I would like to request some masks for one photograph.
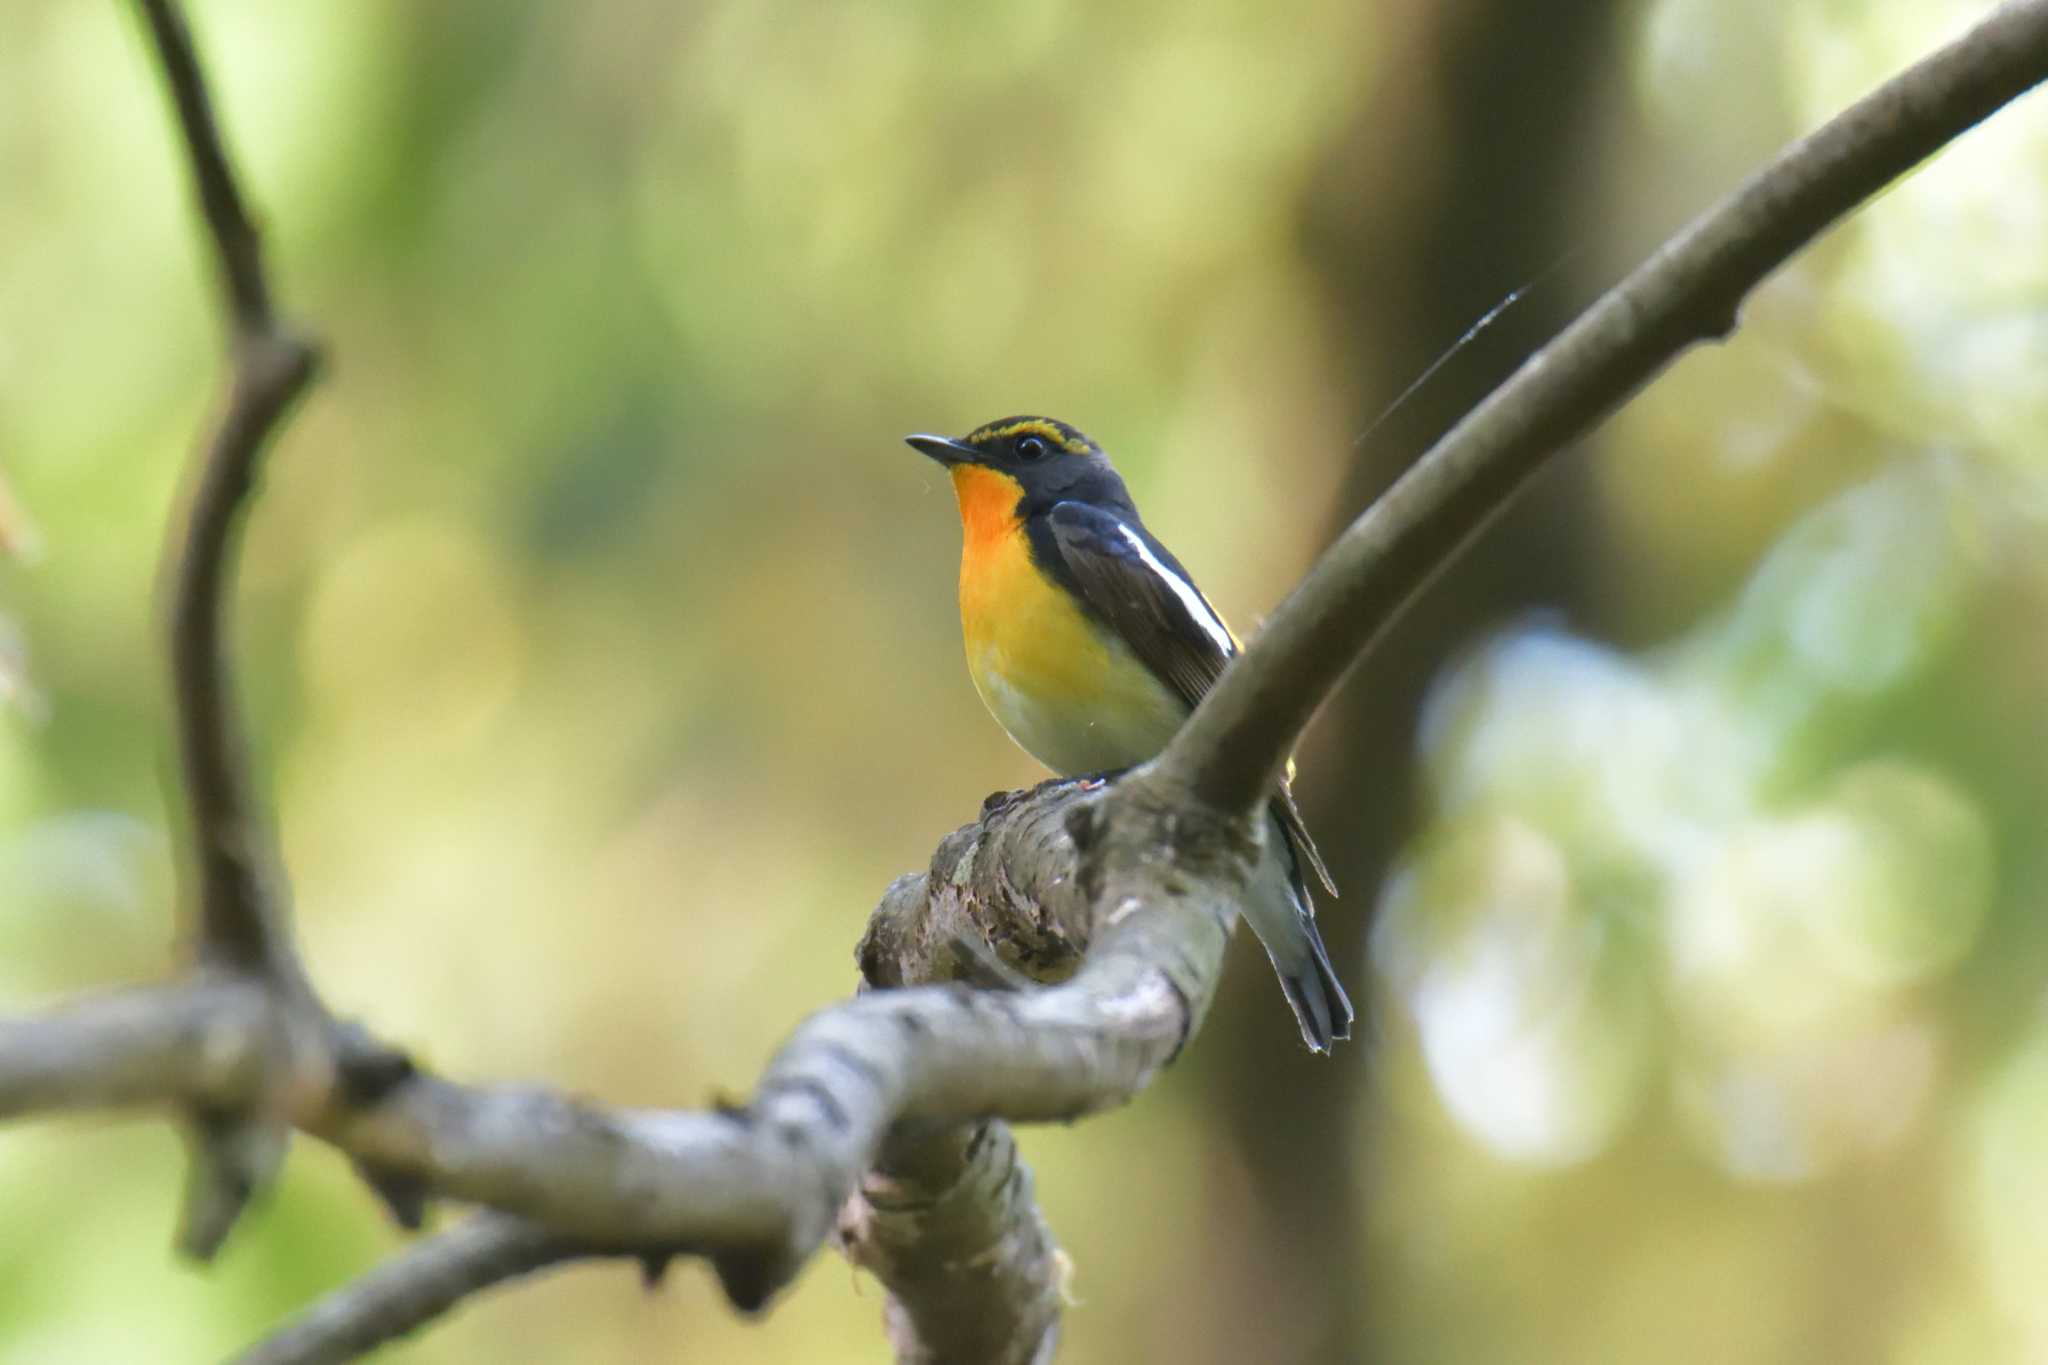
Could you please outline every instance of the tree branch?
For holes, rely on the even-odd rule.
[[[245,772],[223,649],[224,599],[235,523],[264,440],[311,372],[311,350],[275,331],[247,217],[239,208],[183,29],[167,0],[140,0],[162,51],[235,317],[237,378],[199,480],[173,572],[173,661],[201,899],[202,967],[188,983],[127,993],[0,1026],[0,1113],[160,1101],[192,1111],[211,1203],[187,1225],[198,1248],[211,1246],[294,1126],[346,1151],[405,1217],[427,1192],[500,1211],[401,1256],[262,1347],[284,1359],[335,1359],[424,1321],[476,1288],[574,1254],[707,1255],[739,1307],[764,1304],[849,1212],[854,1254],[877,1266],[892,1287],[892,1332],[909,1359],[965,1339],[977,1312],[1005,1324],[1012,1359],[1042,1353],[1057,1336],[1056,1258],[1023,1183],[997,1162],[1006,1132],[986,1121],[1070,1119],[1129,1099],[1177,1054],[1206,1013],[1240,894],[1270,850],[1244,818],[1315,705],[1428,576],[1565,439],[1624,397],[1693,340],[1726,331],[1746,290],[1841,212],[2048,72],[2048,0],[2012,4],[1803,143],[1652,259],[1464,422],[1335,547],[1160,760],[1106,791],[1059,782],[997,805],[942,845],[927,878],[893,887],[862,946],[863,969],[882,988],[810,1016],[777,1054],[745,1109],[698,1112],[611,1111],[538,1089],[465,1086],[412,1070],[400,1056],[331,1021],[297,968]],[[910,983],[945,977],[1009,983],[1021,974],[1058,982],[1024,990]],[[863,1205],[846,1203],[882,1156]]]
[[[439,1194],[504,1210],[565,1239],[565,1254],[706,1254],[736,1305],[754,1310],[790,1279],[824,1239],[891,1132],[927,1132],[997,1116],[1023,1121],[1068,1120],[1123,1101],[1147,1084],[1197,1026],[1213,990],[1253,846],[1226,827],[1075,783],[1049,783],[990,812],[943,843],[927,878],[894,886],[875,918],[883,939],[950,952],[964,912],[990,926],[989,943],[1067,941],[1086,963],[1063,984],[1027,992],[990,992],[948,984],[873,991],[809,1017],[772,1060],[746,1109],[705,1112],[608,1111],[539,1089],[464,1086],[415,1072],[378,1094],[349,1096],[345,1086],[294,1120],[384,1175],[414,1180]],[[1061,1263],[1049,1253],[982,1282],[1007,1295],[955,1303],[951,1312],[1032,1313],[1033,1342],[1052,1339]],[[1001,1211],[985,1217],[968,1195],[947,1209],[948,1224],[1020,1229],[1036,1218],[1027,1189],[1005,1179],[986,1190]],[[330,1303],[323,1331],[354,1333],[386,1300],[378,1295]],[[1175,858],[1173,826],[1194,852]]]
[[[1740,303],[1762,280],[1829,226],[1950,141],[2048,77],[2048,2],[2019,0],[2004,5],[1958,39],[1915,64],[1800,141],[1672,239],[1582,315],[1437,443],[1336,541],[1219,681],[1155,766],[1161,775],[1219,810],[1250,811],[1270,794],[1300,733],[1355,662],[1557,450],[1611,412],[1695,342],[1723,339],[1736,328]]]
[[[1033,1180],[1007,1123],[992,1121],[891,1137],[841,1216],[840,1241],[850,1260],[875,1274],[890,1292],[884,1319],[897,1360],[908,1365],[970,1360],[995,1365],[1032,1365],[1050,1359],[1058,1341],[1068,1263],[1034,1201]]]
[[[244,208],[226,157],[188,30],[172,0],[138,0],[152,34],[184,138],[197,197],[211,233],[231,331],[233,369],[224,412],[195,470],[184,517],[171,526],[165,557],[170,596],[167,629],[183,781],[179,789],[187,808],[202,950],[236,965],[296,980],[301,977],[269,868],[268,840],[247,775],[243,734],[229,674],[226,642],[227,592],[240,515],[253,487],[257,462],[274,428],[312,377],[316,359],[313,345],[283,328],[273,311],[262,265],[260,238]]]
[[[224,146],[188,26],[174,0],[139,0],[176,112],[201,210],[216,249],[228,314],[237,333],[258,334],[276,331],[277,324],[262,263],[260,237],[243,203]]]
[[[317,359],[313,345],[284,328],[275,315],[261,257],[261,240],[236,186],[187,26],[173,0],[139,0],[174,108],[222,284],[233,366],[224,412],[193,474],[183,519],[172,524],[164,554],[169,598],[166,625],[187,836],[186,889],[200,962],[214,969],[242,971],[279,994],[278,1032],[264,1051],[273,1059],[317,1047],[327,1024],[293,949],[281,889],[268,849],[269,834],[252,793],[227,655],[228,596],[239,522],[267,439],[312,377]],[[281,1162],[287,1138],[260,1091],[243,1106],[195,1110],[192,1123],[194,1161],[180,1234],[181,1247],[203,1260],[218,1250],[250,1196]]]
[[[488,1213],[472,1217],[450,1231],[420,1242],[320,1301],[235,1361],[235,1365],[326,1365],[351,1359],[406,1335],[484,1289],[566,1263],[589,1253],[570,1242],[510,1216]]]
[[[899,1362],[984,1361],[992,1365],[1026,1365],[1049,1357],[1058,1340],[1067,1264],[1034,1200],[1032,1178],[1007,1123],[992,1119],[946,1128],[903,1126],[891,1134],[840,1215],[839,1242],[850,1260],[874,1274],[890,1293],[884,1319]],[[1012,991],[1068,978],[1086,954],[1086,927],[1047,921],[1019,936],[1008,908],[977,895],[977,867],[1003,877],[1002,849],[977,838],[979,827],[958,832],[935,855],[932,875],[899,880],[877,909],[856,953],[870,988],[890,989],[916,983],[960,979]]]
[[[263,1062],[259,1047],[270,1028],[264,991],[238,979],[214,979],[116,992],[66,1005],[41,1018],[0,1019],[0,1119],[41,1112],[179,1103],[221,1110],[246,1103],[257,1091]]]
[[[305,1126],[377,1167],[421,1178],[442,1194],[519,1213],[594,1243],[707,1251],[737,1304],[757,1308],[814,1251],[893,1126],[904,1120],[956,1123],[997,1116],[1024,1121],[1070,1119],[1122,1102],[1145,1086],[1194,1028],[1212,993],[1250,846],[1225,833],[1197,842],[1169,879],[1159,865],[1176,842],[1164,827],[1185,817],[1114,796],[1078,797],[1066,787],[1049,789],[992,817],[981,836],[1009,847],[986,867],[986,898],[1022,924],[1046,913],[1095,926],[1085,965],[1065,984],[1022,994],[933,986],[871,992],[810,1016],[771,1061],[747,1109],[732,1112],[603,1114],[542,1091],[468,1088],[420,1076],[400,1083],[376,1103],[308,1117]],[[1035,840],[1048,820],[1095,827],[1088,840],[1060,839],[1028,862],[1012,836]]]

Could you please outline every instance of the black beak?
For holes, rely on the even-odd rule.
[[[950,466],[976,461],[980,458],[980,453],[972,447],[954,438],[925,434],[914,434],[905,438],[908,445],[943,465]]]

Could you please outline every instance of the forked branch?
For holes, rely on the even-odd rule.
[[[175,799],[185,808],[184,893],[196,956],[207,969],[245,974],[272,993],[265,1071],[281,1083],[289,1054],[306,1050],[325,1025],[294,951],[267,828],[251,789],[245,742],[227,655],[229,588],[239,521],[252,490],[257,463],[274,429],[311,379],[317,358],[311,344],[282,326],[274,310],[257,231],[237,188],[187,25],[172,0],[138,0],[169,92],[220,278],[233,368],[222,414],[190,477],[182,522],[174,520],[165,547],[166,627],[181,778]],[[281,1161],[289,1133],[276,1116],[269,1085],[258,1085],[246,1101],[231,1108],[202,1106],[192,1112],[193,1163],[179,1242],[189,1254],[206,1259],[218,1250],[246,1203]]]
[[[990,1121],[1070,1118],[1130,1099],[1195,1035],[1213,991],[1239,892],[1264,856],[1248,820],[1305,723],[1362,651],[1557,447],[1609,411],[1695,341],[1726,334],[1747,291],[1830,222],[2048,74],[2048,0],[2017,0],[1792,148],[1631,275],[1446,437],[1332,548],[1159,760],[1106,792],[1057,783],[996,807],[942,844],[928,876],[892,887],[862,945],[871,991],[806,1019],[771,1063],[745,1109],[630,1113],[572,1101],[550,1090],[470,1086],[423,1074],[360,1032],[337,1027],[319,1004],[294,955],[266,818],[252,791],[224,647],[234,536],[264,443],[313,373],[313,349],[277,322],[254,228],[231,176],[188,36],[171,0],[139,0],[164,68],[222,279],[235,375],[168,555],[171,648],[200,963],[186,980],[102,997],[31,1019],[0,1020],[0,1117],[81,1107],[161,1104],[193,1114],[203,1179],[186,1240],[210,1251],[294,1128],[344,1150],[408,1223],[429,1195],[480,1205],[488,1212],[410,1251],[312,1310],[249,1357],[270,1363],[340,1360],[410,1329],[485,1286],[578,1255],[707,1256],[738,1306],[759,1308],[834,1231],[892,1288],[891,1333],[907,1360],[969,1349],[1034,1361],[1056,1340],[1060,1264],[1023,1184],[1009,1177]],[[1000,1274],[965,1274],[942,1253],[949,1237],[1006,1255]],[[1019,971],[1056,984],[1014,989]]]

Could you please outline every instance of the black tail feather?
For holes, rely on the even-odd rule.
[[[1335,895],[1335,886],[1308,836],[1291,795],[1283,783],[1280,794],[1271,804],[1272,825],[1280,833],[1286,854],[1293,915],[1285,924],[1262,925],[1248,910],[1247,917],[1261,936],[1310,1052],[1327,1056],[1335,1041],[1348,1040],[1355,1017],[1351,1003],[1339,980],[1315,921],[1304,865]],[[1275,929],[1290,964],[1274,953],[1266,928]]]
[[[1337,977],[1326,948],[1312,918],[1304,915],[1301,920],[1310,952],[1307,961],[1291,974],[1275,958],[1274,965],[1307,1047],[1318,1055],[1328,1055],[1334,1042],[1349,1039],[1355,1017],[1353,1007]]]

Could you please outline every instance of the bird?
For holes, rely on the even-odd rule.
[[[1240,649],[1237,639],[1176,557],[1146,528],[1124,482],[1098,444],[1073,426],[1047,417],[1015,416],[988,423],[959,438],[919,433],[904,439],[949,471],[963,527],[959,604],[969,673],[989,713],[1023,750],[1062,777],[1118,773],[1157,756]],[[1315,923],[1309,875],[1335,896],[1335,887],[1302,819],[1285,778],[1268,804],[1269,833],[1285,852],[1277,874],[1255,880],[1242,910],[1273,964],[1308,1049],[1320,1055],[1348,1036],[1355,1016]]]

